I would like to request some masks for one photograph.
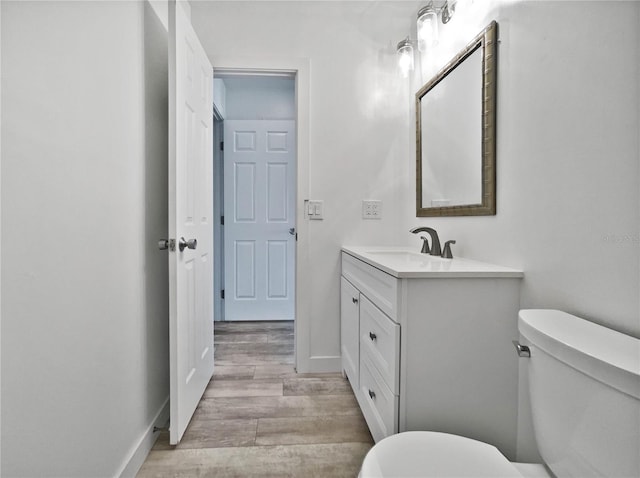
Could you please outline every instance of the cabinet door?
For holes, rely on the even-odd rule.
[[[358,390],[359,384],[359,305],[360,295],[357,289],[343,277],[341,277],[341,345],[342,367],[348,378],[354,390]]]

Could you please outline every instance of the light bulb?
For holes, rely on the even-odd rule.
[[[398,65],[403,77],[407,77],[410,71],[414,70],[414,62],[413,47],[408,39],[405,39],[398,43],[397,47],[398,61]]]
[[[425,7],[424,7],[418,12],[417,19],[417,27],[418,47],[420,51],[425,51],[432,47],[437,43],[438,37],[438,31],[437,14],[434,8],[430,5]]]

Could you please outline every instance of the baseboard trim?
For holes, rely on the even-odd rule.
[[[308,372],[311,373],[340,372],[342,364],[341,363],[341,356],[311,356],[308,360]]]
[[[114,477],[126,478],[135,477],[145,460],[159,435],[159,433],[154,433],[154,427],[161,427],[165,426],[169,419],[169,396],[167,398],[142,436],[132,448],[130,452],[118,471]]]

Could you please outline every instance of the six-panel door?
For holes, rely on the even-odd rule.
[[[295,121],[269,121],[227,120],[224,125],[225,147],[224,156],[225,186],[225,320],[290,320],[294,319],[295,226]]]
[[[169,91],[169,237],[175,240],[175,248],[169,252],[169,291],[170,313],[169,324],[170,360],[170,444],[179,443],[213,373],[214,362],[213,337],[213,227],[212,223],[213,205],[212,123],[213,119],[212,93],[213,83],[213,69],[180,3],[170,2],[169,7]],[[183,238],[190,246],[181,248],[179,244]]]

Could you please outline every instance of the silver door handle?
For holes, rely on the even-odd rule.
[[[191,239],[187,240],[183,237],[182,236],[179,242],[179,250],[182,252],[186,248],[193,250],[197,249],[197,239]]]
[[[289,230],[289,234],[291,235],[295,235],[295,228],[290,228]]]

